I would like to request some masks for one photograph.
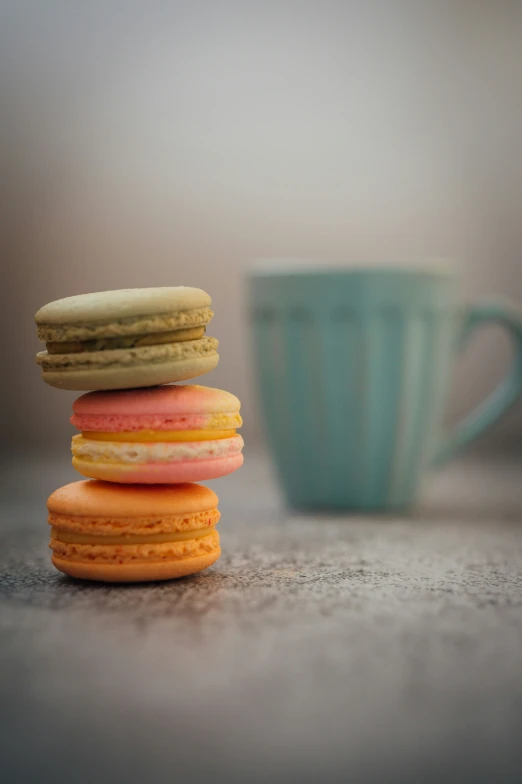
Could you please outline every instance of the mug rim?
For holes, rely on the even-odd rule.
[[[433,266],[424,268],[411,266],[405,264],[374,266],[351,265],[347,266],[327,266],[323,268],[308,265],[302,261],[303,266],[283,266],[291,263],[292,259],[271,260],[267,259],[256,262],[248,269],[247,276],[255,278],[278,277],[318,277],[322,276],[329,277],[337,275],[342,277],[357,276],[366,276],[371,277],[376,275],[407,276],[426,278],[456,277],[456,269],[448,262],[432,262]],[[276,266],[279,262],[282,266]]]

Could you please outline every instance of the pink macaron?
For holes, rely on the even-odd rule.
[[[226,391],[195,385],[169,385],[159,387],[106,392],[100,391],[84,394],[74,402],[71,423],[83,432],[72,439],[73,466],[84,476],[119,483],[178,483],[202,481],[221,477],[239,468],[243,462],[243,439],[235,430],[242,425],[239,399]]]

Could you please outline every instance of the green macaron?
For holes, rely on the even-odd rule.
[[[46,350],[38,353],[36,359],[42,370],[43,381],[55,387],[70,390],[102,390],[145,387],[193,378],[212,370],[218,364],[217,339],[205,335],[205,330],[213,315],[210,296],[200,288],[174,287],[117,290],[73,296],[52,302],[41,308],[35,315],[38,337],[46,343]]]

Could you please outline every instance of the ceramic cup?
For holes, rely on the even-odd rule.
[[[265,427],[286,499],[294,507],[357,510],[400,510],[415,503],[426,469],[436,462],[447,459],[491,425],[520,394],[522,386],[522,312],[509,303],[462,305],[457,298],[457,278],[449,271],[390,268],[378,270],[286,271],[260,270],[250,273],[248,280],[254,350],[254,362]],[[513,338],[517,354],[508,376],[484,403],[450,435],[442,433],[442,421],[453,361],[471,331],[486,321],[504,326]]]

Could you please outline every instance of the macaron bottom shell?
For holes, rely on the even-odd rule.
[[[142,563],[128,563],[116,564],[76,561],[52,554],[52,562],[56,569],[73,578],[102,582],[123,583],[163,581],[188,576],[202,571],[217,561],[221,554],[219,545],[214,551],[206,554],[177,560]]]
[[[98,461],[83,460],[73,457],[72,462],[74,468],[84,476],[95,479],[122,484],[172,484],[210,480],[226,476],[241,467],[243,463],[243,454],[238,454],[230,456],[203,460],[166,463],[133,464],[115,463],[105,463]]]
[[[74,391],[93,390],[112,390],[151,387],[194,378],[213,370],[217,366],[220,356],[216,353],[211,355],[181,360],[114,366],[96,368],[52,370],[42,370],[42,378],[47,384],[56,388]]]

